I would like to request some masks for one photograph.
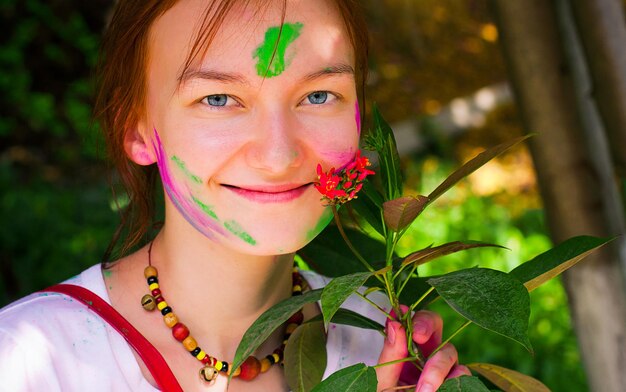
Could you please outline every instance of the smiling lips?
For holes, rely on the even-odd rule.
[[[249,200],[261,203],[275,203],[288,202],[297,198],[313,185],[313,183],[309,183],[302,185],[294,184],[290,184],[274,186],[246,186],[245,188],[229,185],[223,185],[229,190]]]

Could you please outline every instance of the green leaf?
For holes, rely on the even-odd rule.
[[[405,196],[388,201],[383,204],[383,214],[386,225],[391,229],[397,232],[402,230],[411,225],[416,218],[421,213],[428,202],[428,198],[424,196]]]
[[[313,392],[376,392],[378,382],[377,379],[375,369],[360,363],[340,370],[334,373],[313,389]]]
[[[357,272],[361,272],[366,270],[364,266],[358,261],[346,245],[339,232],[336,226],[330,225],[312,241],[302,249],[298,253],[302,258],[312,269],[325,276],[334,277],[346,275]],[[359,231],[352,229],[344,228],[347,236],[360,253],[367,256],[368,260],[375,270],[385,267],[385,244]]]
[[[358,289],[363,286],[366,280],[375,273],[370,272],[361,272],[332,279],[324,288],[321,295],[321,308],[324,320],[324,326],[327,329],[330,322],[334,315],[338,310],[343,302]]]
[[[537,256],[533,259],[517,267],[508,273],[523,282],[527,289],[531,291],[574,265],[589,254],[612,240],[612,239],[594,237],[588,236],[578,236],[567,240],[555,247]]]
[[[466,163],[454,172],[441,183],[428,197],[430,199],[429,204],[435,200],[461,180],[494,158],[533,135],[528,135],[522,137],[516,138],[486,150],[481,153]]]
[[[306,292],[299,296],[293,296],[275,305],[263,313],[248,329],[245,333],[236,351],[232,366],[234,370],[241,365],[245,359],[253,353],[277,328],[283,324],[295,313],[302,308],[305,304],[318,301],[321,297],[322,289],[317,289]]]
[[[400,158],[398,153],[394,134],[391,128],[382,116],[376,104],[373,105],[374,126],[371,137],[372,143],[369,143],[374,146],[379,156],[380,174],[382,181],[386,200],[392,200],[403,194],[403,185],[400,168]]]
[[[297,392],[309,392],[321,381],[327,364],[326,341],[326,336],[323,328],[323,324],[320,320],[319,322],[309,322],[301,325],[292,333],[286,345],[284,353],[285,358],[284,363],[285,377],[288,384],[292,391]]]
[[[440,392],[489,392],[489,389],[481,382],[479,378],[472,376],[462,376],[450,379],[449,379],[444,382],[437,391]]]
[[[384,237],[383,224],[381,218],[380,209],[382,208],[383,198],[374,188],[367,178],[362,185],[364,185],[359,197],[349,202],[347,206],[354,209],[370,226]]]
[[[366,178],[363,183],[363,187],[361,193],[365,195],[376,207],[381,208],[384,201],[384,198],[374,186],[370,180]]]
[[[550,389],[538,380],[526,375],[510,369],[486,363],[474,363],[466,365],[472,370],[480,374],[505,392],[550,392]]]
[[[332,318],[331,323],[353,326],[356,327],[366,329],[376,330],[381,332],[384,331],[384,326],[379,323],[351,310],[343,308],[339,308]],[[309,322],[322,321],[324,317],[320,314],[317,315],[308,321]]]
[[[529,293],[520,281],[506,273],[495,270],[483,268],[472,268],[454,272],[438,277],[427,280],[452,308],[464,317],[482,327],[507,337],[520,343],[532,353],[532,348],[527,335],[530,307]]]
[[[506,249],[508,249],[499,245],[480,242],[478,241],[456,241],[454,242],[448,243],[435,247],[429,247],[412,253],[405,257],[401,264],[404,265],[414,264],[419,265],[424,264],[434,259],[453,253],[469,249],[481,247],[496,247]]]

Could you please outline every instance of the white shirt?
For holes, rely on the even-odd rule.
[[[54,293],[34,293],[0,309],[0,391],[14,392],[23,391],[129,391],[158,392],[143,376],[131,348],[121,335],[83,304],[70,297]],[[383,344],[383,336],[376,331],[336,324],[330,324],[327,338],[327,365],[324,378],[342,368],[361,362],[370,365],[376,364]],[[100,265],[97,264],[65,282],[86,287],[110,304]],[[352,295],[342,306],[384,324],[384,315],[357,296]],[[313,289],[325,286],[330,279],[309,271],[300,271]],[[386,302],[384,296],[374,293],[368,297],[383,306]]]

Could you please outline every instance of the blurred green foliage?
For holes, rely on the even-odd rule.
[[[112,208],[106,168],[100,153],[102,146],[97,127],[91,120],[93,89],[90,71],[96,60],[98,39],[113,0],[0,0],[0,23],[6,28],[0,42],[0,182],[0,306],[28,293],[65,279],[100,260],[118,221],[118,215]],[[424,113],[432,114],[451,99],[504,79],[504,72],[497,48],[497,35],[488,15],[486,1],[433,1],[366,0],[373,40],[372,75],[369,86],[372,99],[378,102],[383,113],[392,121]],[[549,247],[540,208],[518,193],[474,196],[468,184],[458,187],[427,210],[406,238],[400,253],[413,247],[462,239],[472,239],[496,243],[509,247],[511,251],[479,249],[447,257],[421,269],[420,274],[434,274],[472,265],[508,270]],[[557,280],[532,293],[531,339],[536,351],[534,358],[512,342],[474,327],[467,328],[455,341],[463,360],[484,361],[511,367],[540,378],[555,391],[584,391],[586,385],[570,324],[564,291]],[[430,144],[431,150],[443,153],[437,157],[425,155],[406,162],[406,187],[425,194],[456,166],[454,151],[464,156],[463,148],[475,142],[438,140]],[[494,129],[506,129],[502,138],[512,137],[501,121],[493,123],[477,138],[483,143],[495,134]],[[447,333],[456,327],[453,314],[444,314]]]
[[[99,261],[118,218],[110,209],[106,170],[98,151],[101,146],[97,127],[91,120],[93,88],[91,70],[96,61],[99,36],[111,1],[72,2],[57,0],[1,0],[0,5],[0,22],[5,29],[0,42],[0,154],[0,304],[64,279]]]

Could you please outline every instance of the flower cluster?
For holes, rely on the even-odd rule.
[[[318,180],[314,186],[322,195],[322,200],[331,205],[339,205],[347,202],[357,197],[356,194],[363,188],[363,182],[368,175],[374,174],[375,172],[366,168],[371,165],[367,157],[361,155],[358,150],[354,160],[341,170],[336,172],[335,168],[331,168],[328,172],[324,172],[320,163],[317,167]]]

